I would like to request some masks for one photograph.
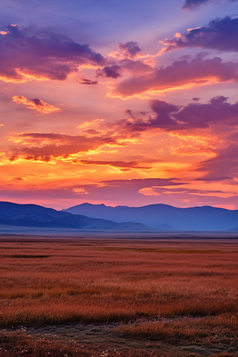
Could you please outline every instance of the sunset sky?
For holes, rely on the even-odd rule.
[[[34,203],[58,209],[65,208],[85,202],[110,205],[142,206],[147,204],[162,203],[182,207],[209,205],[238,210],[238,1],[233,0],[66,0],[1,0],[0,11],[0,200],[21,203]]]

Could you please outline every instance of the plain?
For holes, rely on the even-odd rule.
[[[102,356],[106,355],[141,356],[238,356],[238,239],[179,239],[175,237],[152,239],[129,239],[124,234],[123,238],[56,238],[21,236],[0,236],[0,331],[1,356]]]

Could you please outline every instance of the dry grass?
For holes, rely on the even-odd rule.
[[[208,340],[212,336],[211,331],[215,329],[220,330],[219,339],[222,340],[222,334],[231,334],[237,342],[238,296],[237,274],[238,270],[238,255],[236,243],[227,244],[222,242],[209,241],[179,242],[148,240],[124,240],[86,239],[74,240],[59,239],[1,238],[0,243],[0,328],[45,324],[54,324],[74,322],[120,322],[125,323],[140,319],[149,320],[138,324],[119,326],[117,333],[130,336],[134,338],[161,339],[179,341],[183,340],[194,341]],[[170,322],[149,321],[159,317],[187,317],[183,319]],[[189,320],[188,316],[199,318]]]
[[[116,350],[110,352],[105,349],[100,351],[95,351],[90,348],[84,347],[78,344],[77,345],[70,343],[70,340],[67,344],[57,341],[48,341],[44,339],[30,337],[25,334],[21,332],[15,332],[11,333],[7,332],[0,332],[0,357],[18,357],[22,356],[35,357],[100,357],[117,357],[122,354]],[[150,357],[151,353],[150,353],[141,350],[123,353],[123,356],[128,357]],[[164,357],[166,355],[158,353],[152,355],[160,357]]]
[[[141,322],[134,324],[122,325],[115,329],[117,333],[139,339],[145,339],[155,340],[162,339],[170,342],[174,344],[184,343],[184,340],[195,343],[203,342],[203,345],[208,344],[219,341],[231,345],[236,346],[237,341],[238,323],[238,313],[236,316],[228,314],[224,314],[216,317],[209,317],[193,319],[191,318],[176,319],[146,322]]]
[[[222,249],[214,249],[214,245],[207,245],[204,250],[204,243],[180,243],[180,247],[169,247],[172,252],[166,247],[166,243],[150,243],[157,247],[144,247],[145,242],[137,243],[121,241],[80,241],[82,245],[77,245],[77,241],[50,241],[46,240],[30,241],[0,242],[1,257],[0,266],[2,273],[0,277],[0,326],[5,327],[15,325],[39,323],[64,323],[72,321],[126,321],[143,316],[168,316],[179,315],[204,316],[238,312],[238,286],[237,282],[238,264],[238,254],[232,245],[229,251]],[[200,251],[211,252],[205,255]],[[119,243],[122,250],[117,251]]]

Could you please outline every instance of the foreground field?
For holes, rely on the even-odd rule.
[[[218,356],[238,356],[238,240],[198,240],[161,239],[103,239],[89,238],[67,239],[1,236],[0,244],[0,356],[107,356],[199,356],[203,355]]]

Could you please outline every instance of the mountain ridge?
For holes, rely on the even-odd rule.
[[[127,221],[118,223],[110,220],[98,219],[91,218],[84,215],[77,215],[77,216],[67,212],[59,211],[34,204],[18,204],[4,201],[0,201],[0,225],[20,226],[27,227],[33,227],[62,228],[84,229],[117,230],[146,230],[150,228],[145,226],[145,225]]]
[[[76,215],[83,211],[85,215],[92,218],[111,219],[117,222],[121,222],[126,218],[134,222],[142,223],[154,229],[161,229],[161,227],[167,227],[167,230],[189,230],[202,231],[231,230],[238,226],[238,210],[230,210],[223,208],[208,206],[201,206],[182,208],[172,206],[164,204],[155,204],[138,207],[118,206],[114,207],[103,205],[105,204],[96,205],[89,203],[84,203],[79,205],[74,206],[62,211],[71,213]]]

